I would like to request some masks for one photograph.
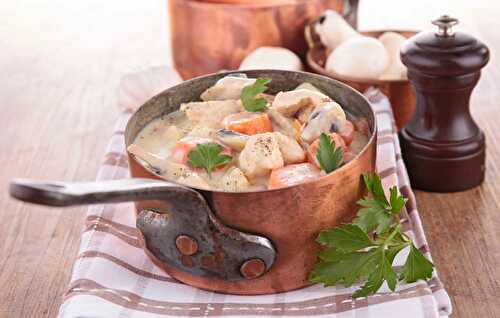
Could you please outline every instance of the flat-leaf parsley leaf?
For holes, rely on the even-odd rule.
[[[396,187],[390,188],[390,199],[386,198],[379,175],[374,174],[366,174],[363,179],[370,194],[357,202],[362,208],[358,212],[357,217],[352,224],[345,224],[332,229],[321,232],[316,240],[326,248],[318,254],[319,260],[309,277],[310,281],[316,283],[323,283],[325,287],[340,284],[348,287],[357,282],[363,282],[362,286],[352,294],[354,298],[367,296],[376,293],[385,281],[390,290],[395,291],[398,280],[408,283],[414,282],[420,279],[428,279],[432,277],[434,265],[420,252],[406,235],[401,232],[401,227],[399,223],[401,210],[405,204],[405,199],[398,192]],[[399,252],[408,247],[410,248],[406,261],[398,275],[392,266],[394,259]]]
[[[257,112],[266,110],[267,100],[263,97],[258,97],[256,96],[266,91],[268,87],[266,85],[271,82],[271,78],[257,78],[254,84],[246,86],[243,88],[241,93],[240,98],[245,109],[250,112]]]
[[[214,168],[228,163],[233,159],[230,155],[221,154],[222,148],[219,144],[215,143],[205,143],[203,144],[199,144],[192,150],[188,154],[188,164],[193,167],[200,168],[204,168],[211,178],[211,173]]]
[[[327,174],[337,169],[341,165],[343,156],[343,150],[339,147],[336,148],[335,142],[327,134],[323,133],[320,136],[318,150],[316,156],[322,170],[324,170]]]

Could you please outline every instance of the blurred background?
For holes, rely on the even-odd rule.
[[[54,0],[50,1],[18,0],[3,3],[0,9],[2,20],[0,27],[0,45],[2,49],[0,61],[3,70],[2,81],[15,85],[15,78],[11,77],[20,63],[36,74],[57,77],[56,70],[62,70],[82,72],[105,72],[118,77],[123,73],[142,69],[149,66],[171,64],[171,56],[169,34],[169,20],[167,12],[167,0],[132,1],[128,0],[112,0],[104,2],[95,0],[75,1]],[[500,8],[491,1],[483,0],[472,1],[462,0],[427,0],[411,1],[389,0],[360,0],[359,30],[394,28],[419,29],[431,27],[430,21],[445,13],[458,17],[462,20],[459,27],[474,34],[477,23],[486,24],[495,20],[500,12]],[[491,30],[492,36],[496,30]]]

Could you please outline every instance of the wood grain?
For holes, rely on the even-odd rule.
[[[77,251],[85,208],[60,210],[22,204],[8,199],[6,186],[12,177],[23,177],[67,180],[93,180],[116,117],[116,88],[123,74],[152,66],[171,63],[165,0],[134,1],[130,0],[43,1],[19,0],[2,3],[0,31],[0,84],[0,126],[2,130],[0,141],[0,284],[0,317],[56,317],[62,294],[66,288]],[[407,29],[429,27],[428,21],[447,11],[461,19],[461,28],[481,38],[491,49],[492,59],[472,97],[473,115],[485,131],[487,139],[487,172],[485,184],[475,189],[458,194],[436,194],[417,192],[417,198],[430,246],[441,277],[454,301],[454,317],[500,317],[500,194],[500,112],[498,104],[500,99],[500,68],[497,61],[500,48],[498,37],[500,4],[486,0],[475,0],[473,6],[467,0],[417,1],[378,0],[361,2],[360,25],[362,29],[399,27]]]

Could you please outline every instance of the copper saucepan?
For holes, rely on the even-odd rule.
[[[201,190],[166,181],[152,169],[141,164],[129,153],[130,179],[89,183],[52,183],[21,180],[13,180],[10,189],[11,195],[21,200],[44,205],[58,206],[135,201],[137,213],[137,227],[142,234],[144,249],[151,259],[171,276],[190,285],[213,291],[238,294],[262,294],[288,291],[308,285],[307,277],[315,262],[319,247],[314,240],[320,231],[334,226],[353,217],[357,201],[365,191],[360,178],[362,174],[374,170],[376,142],[374,114],[367,100],[353,89],[339,82],[323,76],[308,73],[271,70],[242,71],[250,77],[272,77],[268,92],[274,94],[280,91],[293,89],[302,82],[311,83],[340,103],[352,115],[366,117],[370,126],[369,144],[352,161],[330,174],[312,181],[285,188],[263,191],[237,193]],[[199,99],[200,93],[231,72],[205,76],[184,82],[166,90],[146,102],[129,120],[125,133],[126,146],[130,145],[142,128],[154,119],[178,109],[182,103]]]

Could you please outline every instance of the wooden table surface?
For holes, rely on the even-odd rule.
[[[168,24],[165,0],[136,1],[132,0],[108,1],[18,0],[3,3],[0,9],[0,125],[2,132],[0,141],[0,317],[55,317],[70,276],[72,264],[76,256],[86,208],[56,209],[25,205],[8,198],[7,187],[10,178],[19,177],[72,181],[93,180],[117,115],[116,91],[120,78],[125,74],[158,65],[171,64]],[[500,317],[500,163],[500,94],[499,90],[500,70],[496,57],[500,49],[499,27],[500,5],[486,0],[475,0],[417,1],[378,0],[361,2],[360,25],[362,29],[391,27],[422,28],[429,26],[428,21],[443,13],[450,13],[462,19],[461,28],[481,38],[490,48],[492,57],[472,98],[473,114],[487,135],[487,178],[482,186],[462,193],[448,194],[417,193],[418,202],[430,245],[439,273],[453,300],[455,317]]]

